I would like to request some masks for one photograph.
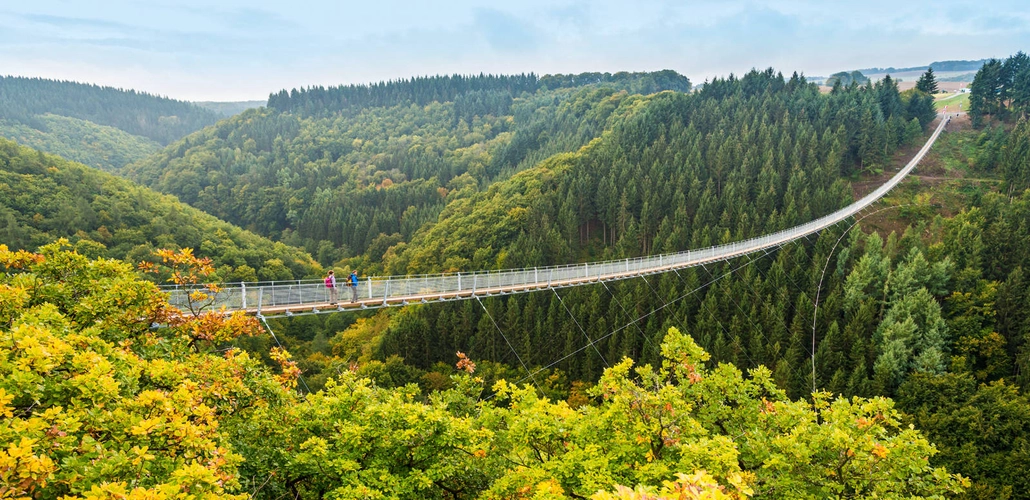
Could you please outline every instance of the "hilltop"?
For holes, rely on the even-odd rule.
[[[186,102],[135,91],[74,82],[7,76],[0,76],[0,136],[108,171],[116,171],[125,165],[148,156],[170,142],[217,121],[221,116],[213,111]]]

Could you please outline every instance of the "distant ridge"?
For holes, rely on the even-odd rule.
[[[232,101],[228,102],[210,101],[197,101],[193,102],[194,105],[213,111],[223,117],[228,117],[233,116],[249,109],[259,108],[266,105],[268,101],[262,100],[253,100],[249,101]]]
[[[37,117],[48,113],[87,121],[116,128],[133,135],[145,137],[165,145],[205,126],[215,123],[220,117],[218,113],[187,102],[137,91],[76,82],[12,76],[0,76],[0,120],[24,124],[45,131],[45,125]]]
[[[864,74],[899,73],[917,71],[924,71],[931,67],[937,72],[966,71],[977,71],[988,59],[982,59],[980,60],[955,60],[934,62],[928,65],[922,66],[897,68],[893,67],[883,68],[867,68],[856,70]]]
[[[325,87],[319,86],[280,91],[269,95],[268,108],[286,112],[314,115],[404,104],[426,105],[432,102],[462,101],[462,106],[485,107],[498,114],[506,112],[512,98],[543,89],[575,88],[590,85],[605,85],[632,93],[649,94],[665,90],[688,92],[692,89],[689,79],[671,69],[651,72],[621,72],[613,73],[588,72],[577,74],[557,74],[538,77],[535,73],[506,75],[498,74],[421,76],[368,84],[356,84]]]

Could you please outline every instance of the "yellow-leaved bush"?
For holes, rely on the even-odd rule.
[[[236,469],[243,457],[233,452],[219,426],[228,416],[288,395],[260,362],[237,350],[216,356],[190,348],[196,321],[204,321],[204,328],[234,328],[243,335],[257,326],[243,324],[239,318],[228,320],[230,327],[210,318],[177,318],[154,285],[138,278],[128,264],[110,260],[91,260],[68,250],[63,241],[41,248],[38,254],[12,252],[0,244],[0,263],[7,268],[0,286],[0,497],[43,497],[134,498],[213,497],[238,492]],[[156,322],[177,325],[169,328],[151,329]]]

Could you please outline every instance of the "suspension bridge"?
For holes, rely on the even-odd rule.
[[[330,291],[321,279],[227,284],[203,302],[193,304],[193,308],[225,308],[228,312],[239,311],[265,318],[361,310],[388,307],[402,307],[410,304],[472,299],[593,284],[673,271],[723,261],[774,248],[821,231],[853,216],[877,201],[906,177],[930,149],[950,120],[945,114],[927,141],[911,160],[887,182],[852,204],[810,222],[781,231],[750,239],[707,248],[645,257],[533,268],[384,277],[367,277],[359,281],[356,292],[357,300],[351,301],[355,287],[338,286],[339,302],[330,302]],[[190,308],[190,289],[165,285],[171,304],[185,310]]]

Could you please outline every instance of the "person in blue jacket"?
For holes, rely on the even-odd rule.
[[[357,302],[358,298],[358,277],[355,269],[349,274],[349,283],[352,289],[352,302]]]

